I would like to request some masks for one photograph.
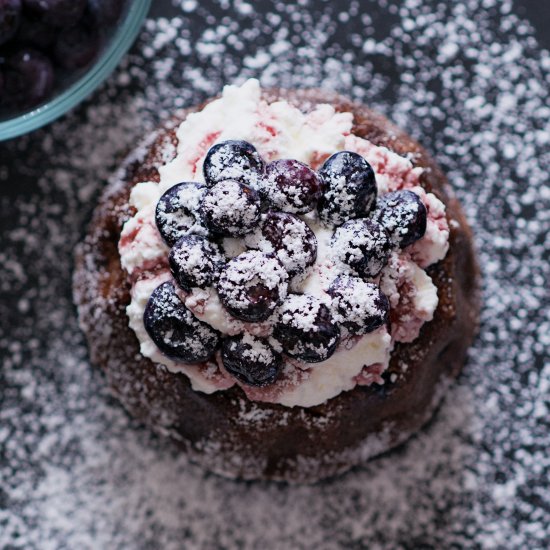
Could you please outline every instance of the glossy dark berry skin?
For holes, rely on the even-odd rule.
[[[121,17],[125,5],[131,3],[124,0],[0,0],[0,68],[5,82],[0,99],[1,115],[14,116],[50,99],[53,91],[62,91],[75,82],[85,68],[89,68],[97,58],[101,48],[114,29],[116,23]],[[27,55],[34,51],[31,61],[24,67],[16,59]]]
[[[35,47],[43,51],[52,47],[56,40],[59,30],[44,22],[24,16],[22,19],[15,41],[19,44]]]
[[[82,23],[65,30],[59,34],[54,47],[54,54],[57,64],[61,67],[68,70],[76,70],[88,66],[98,54],[100,45],[99,35],[97,28]]]
[[[322,181],[316,173],[304,163],[290,159],[280,159],[267,164],[265,177],[261,180],[259,189],[261,194],[275,209],[293,213],[306,213],[315,209],[322,192]]]
[[[23,0],[25,9],[36,18],[46,23],[55,27],[68,27],[76,24],[82,17],[87,4],[86,0]]]
[[[382,225],[369,219],[354,219],[348,221],[335,230],[331,244],[334,257],[350,268],[353,273],[364,279],[376,277],[387,263],[392,249],[392,243],[387,233]]]
[[[426,231],[427,217],[427,213],[426,208],[419,196],[414,192],[407,190],[400,190],[383,195],[378,202],[373,218],[383,225],[388,233],[394,245],[404,248],[409,246],[423,237]]]
[[[21,21],[22,7],[21,0],[0,0],[0,45],[5,44],[13,38],[17,32]]]
[[[279,261],[275,258],[267,256],[258,251],[248,251],[230,260],[221,271],[217,286],[219,297],[222,304],[234,317],[249,322],[258,322],[263,321],[270,317],[278,305],[286,296],[288,285],[288,275]]]
[[[244,384],[257,387],[263,387],[274,383],[278,377],[281,369],[282,357],[266,340],[249,335],[238,335],[224,338],[222,342],[221,353],[223,364],[226,370]]]
[[[295,215],[284,212],[268,211],[263,217],[259,228],[244,240],[250,248],[256,248],[267,254],[271,253],[275,255],[283,265],[291,278],[302,273],[315,262],[317,255],[317,240],[313,232],[306,223]]]
[[[24,108],[34,107],[46,99],[52,91],[54,83],[54,71],[51,61],[44,54],[32,49],[23,49],[8,58],[4,75],[4,91],[2,99],[3,104],[11,107]]]
[[[201,203],[200,212],[203,222],[213,234],[228,237],[235,237],[243,235],[252,230],[259,223],[261,212],[261,205],[259,196],[252,188],[233,180],[225,180],[216,184],[207,191]]]
[[[196,234],[206,235],[207,231],[200,223],[199,209],[200,203],[207,189],[204,185],[194,182],[184,182],[176,185],[167,190],[158,201],[155,214],[155,221],[158,229],[163,239],[170,248],[183,236],[191,233]]]
[[[349,219],[367,217],[375,205],[377,190],[376,180],[374,171],[370,164],[359,154],[347,151],[343,151],[333,155],[327,159],[319,171],[320,175],[324,182],[325,188],[318,207],[320,218],[326,223],[338,225]]]
[[[225,259],[218,246],[204,237],[196,235],[186,235],[177,241],[170,251],[169,256],[169,263],[171,271],[176,281],[181,288],[187,291],[194,287],[204,288],[212,285],[217,279],[219,272],[225,261]]]
[[[187,309],[176,293],[175,288],[172,282],[165,282],[154,290],[146,306],[143,317],[145,329],[155,344],[164,355],[174,360],[186,363],[198,363],[208,360],[215,352],[219,345],[220,339],[219,333],[211,327],[195,318],[189,309]]]
[[[363,335],[371,332],[386,324],[388,320],[390,306],[388,298],[383,294],[378,286],[348,275],[340,275],[332,283],[327,293],[332,297],[332,309],[337,320],[343,326],[353,335]]]
[[[278,320],[273,333],[274,338],[280,342],[286,354],[297,359],[310,363],[322,362],[329,358],[335,351],[340,339],[340,330],[328,307],[313,296],[305,294],[301,295],[291,293],[278,309]]]
[[[254,146],[247,142],[240,140],[229,140],[215,145],[207,152],[203,166],[203,172],[206,184],[210,187],[221,181],[228,180],[233,180],[255,188],[259,180],[263,175],[265,167],[262,159]]]

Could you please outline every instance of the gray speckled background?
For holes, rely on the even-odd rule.
[[[475,0],[442,3],[430,0],[322,2],[155,0],[151,16],[136,45],[110,80],[76,110],[49,127],[0,146],[0,549],[345,548],[435,549],[444,548],[544,549],[550,547],[550,444],[549,277],[550,63],[549,48],[550,4],[541,1]],[[175,107],[193,104],[219,91],[223,83],[242,80],[257,75],[266,85],[319,86],[344,92],[385,112],[426,145],[447,171],[475,229],[485,281],[481,332],[464,373],[433,421],[406,446],[340,478],[309,487],[230,482],[202,472],[176,454],[172,446],[134,423],[107,394],[102,376],[90,367],[71,301],[72,252],[110,172],[129,149]]]

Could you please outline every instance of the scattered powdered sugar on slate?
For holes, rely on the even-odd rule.
[[[509,0],[472,0],[443,3],[426,0],[347,2],[246,2],[178,0],[171,9],[175,17],[149,20],[137,45],[104,87],[79,109],[47,129],[1,146],[0,345],[0,547],[13,549],[104,548],[375,548],[547,548],[550,518],[549,477],[550,320],[548,316],[550,117],[550,55],[539,47],[528,24],[515,15]],[[484,274],[484,306],[480,336],[472,351],[469,366],[432,423],[407,446],[341,478],[312,487],[289,487],[257,483],[234,483],[203,473],[176,455],[172,446],[136,426],[106,394],[104,379],[90,368],[82,337],[77,328],[70,292],[71,254],[106,177],[129,149],[175,108],[190,105],[219,92],[223,82],[239,82],[258,75],[264,85],[320,86],[346,93],[384,111],[427,146],[448,173],[474,227]],[[253,410],[243,412],[254,421]]]

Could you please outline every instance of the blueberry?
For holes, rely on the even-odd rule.
[[[281,368],[282,358],[280,354],[274,350],[267,340],[246,334],[226,338],[222,341],[221,356],[225,369],[239,380],[248,385],[260,387],[272,384],[277,378]]]
[[[176,293],[175,288],[172,282],[165,282],[155,289],[149,299],[144,312],[144,325],[147,332],[160,351],[169,358],[187,363],[196,363],[208,360],[215,353],[220,341],[220,334],[207,324],[202,322],[195,318],[189,309],[187,309]]]
[[[22,7],[21,0],[0,0],[0,45],[4,44],[14,37],[19,27],[21,18]]]
[[[82,23],[64,30],[59,34],[54,47],[54,56],[60,67],[70,70],[74,70],[83,68],[90,64],[96,56],[99,50],[100,43],[97,29],[86,24]]]
[[[82,17],[87,4],[87,0],[23,0],[24,6],[27,12],[36,18],[50,25],[57,27],[68,27],[76,24]]]
[[[317,240],[314,233],[305,222],[296,216],[288,213],[272,211],[268,211],[263,217],[260,227],[256,231],[245,238],[246,245],[251,248],[258,249],[267,254],[275,254],[287,271],[290,278],[302,273],[315,262],[317,255]]]
[[[53,45],[56,40],[58,29],[56,29],[44,22],[24,16],[22,19],[16,39],[18,43],[29,46],[35,47],[41,50],[49,49]]]
[[[412,244],[423,237],[426,231],[427,217],[427,213],[426,208],[419,196],[414,192],[407,190],[402,190],[389,193],[381,197],[378,202],[373,218],[383,225],[388,233],[394,245],[404,248]]]
[[[328,292],[332,299],[332,309],[336,320],[352,334],[361,335],[370,333],[387,323],[389,311],[389,301],[377,285],[366,282],[358,278],[344,274],[337,277],[331,285]]]
[[[319,202],[319,211],[320,217],[324,222],[338,225],[351,218],[357,218],[366,217],[374,206],[377,193],[377,186],[374,171],[369,163],[361,155],[348,151],[344,151],[335,154],[326,160],[319,172],[325,184],[325,190]]]
[[[340,331],[327,306],[314,296],[305,294],[290,294],[278,309],[278,320],[273,333],[274,338],[280,342],[286,354],[309,363],[321,362],[329,358],[335,352],[340,336]]]
[[[170,251],[169,258],[169,264],[173,275],[179,286],[185,290],[189,290],[193,287],[204,288],[213,284],[225,259],[216,243],[211,242],[204,237],[196,235],[186,235],[177,241]]]
[[[353,273],[362,278],[369,278],[376,277],[387,263],[392,247],[390,239],[383,226],[369,219],[352,219],[335,230],[331,243],[333,257],[349,267]]]
[[[11,107],[24,108],[34,107],[47,98],[53,88],[54,80],[54,73],[51,61],[44,54],[32,49],[23,49],[8,58],[4,75],[4,90],[2,102]]]
[[[208,231],[200,225],[199,209],[200,203],[206,191],[206,187],[201,184],[193,182],[181,183],[173,186],[164,193],[158,202],[156,208],[155,219],[157,227],[164,241],[171,247],[183,236],[189,234],[200,234],[205,235]]]
[[[261,206],[259,196],[252,188],[233,180],[226,180],[218,183],[208,190],[203,199],[200,208],[201,217],[204,223],[212,233],[229,237],[234,236],[240,236],[250,231],[258,224],[261,213]]]
[[[239,140],[230,140],[215,145],[209,150],[205,158],[203,166],[203,172],[207,186],[212,186],[221,181],[231,179],[250,186],[255,187],[264,172],[264,163],[254,146],[247,142]]]
[[[88,3],[90,11],[97,24],[101,26],[110,26],[117,22],[122,12],[122,9],[124,5],[124,0],[88,0]]]
[[[257,322],[266,320],[274,311],[280,302],[286,297],[288,276],[280,262],[275,258],[267,256],[258,251],[249,251],[241,254],[229,261],[222,270],[217,285],[218,293],[223,306],[234,316],[242,320],[250,322]]]
[[[318,175],[305,164],[296,160],[282,159],[274,161],[267,165],[265,177],[260,181],[259,188],[261,193],[276,209],[292,213],[306,213],[316,208],[317,204],[322,192],[322,183]]]

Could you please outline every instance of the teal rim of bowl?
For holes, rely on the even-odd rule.
[[[152,0],[131,0],[123,21],[111,39],[105,51],[101,53],[100,57],[88,71],[67,89],[50,101],[33,110],[8,120],[0,122],[0,141],[20,136],[39,128],[57,119],[81,102],[97,88],[112,73],[135,40],[147,15]]]

